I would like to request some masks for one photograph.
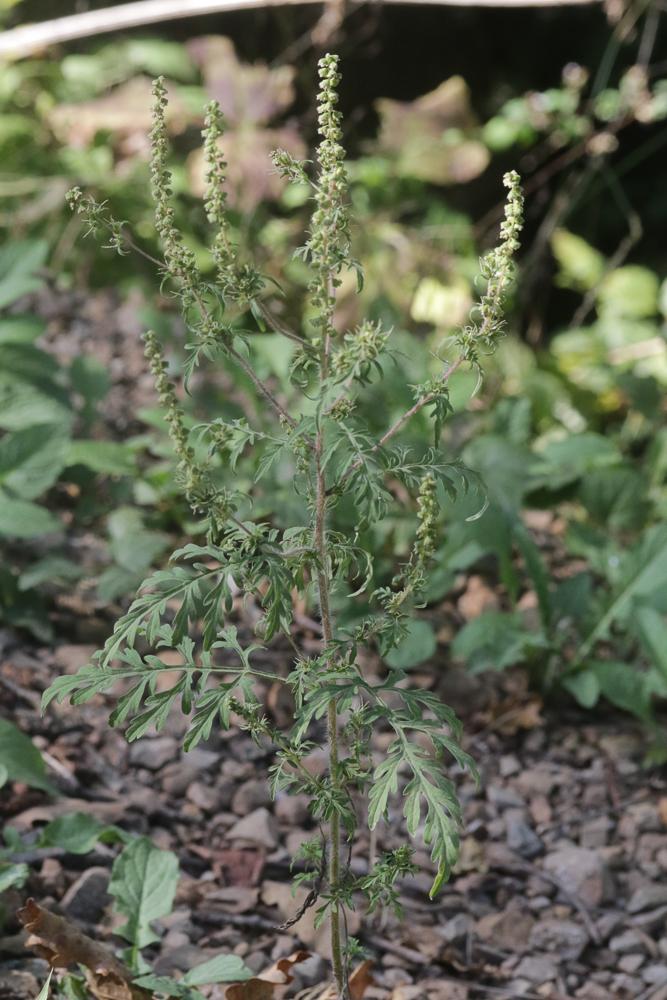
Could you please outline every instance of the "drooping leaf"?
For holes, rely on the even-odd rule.
[[[21,500],[13,498],[0,489],[0,536],[23,538],[30,538],[52,533],[61,532],[61,522],[44,507],[27,500]]]
[[[198,986],[226,982],[239,982],[250,978],[254,973],[247,967],[240,956],[229,954],[217,956],[196,966],[187,972],[183,978],[183,983],[188,986]]]

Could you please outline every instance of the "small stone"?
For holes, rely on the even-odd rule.
[[[540,838],[529,825],[526,820],[526,814],[523,810],[515,809],[507,809],[505,816],[507,845],[521,856],[531,860],[544,852],[544,846]]]
[[[227,833],[227,839],[232,840],[247,840],[272,849],[277,846],[278,840],[275,820],[271,813],[265,808],[259,808],[238,821]]]
[[[660,986],[667,983],[667,964],[653,964],[644,968],[641,973],[642,980],[650,985]]]
[[[607,846],[609,834],[613,827],[613,822],[608,816],[601,816],[586,822],[582,825],[579,838],[581,847],[592,849]]]
[[[585,928],[573,921],[550,918],[545,918],[536,923],[531,932],[529,940],[530,947],[556,953],[565,961],[577,961],[590,941]]]
[[[271,802],[271,798],[266,780],[256,779],[245,782],[239,786],[234,795],[231,802],[232,810],[238,815],[244,816],[259,808],[268,806]]]
[[[161,775],[162,787],[167,794],[180,798],[185,794],[192,783],[196,780],[199,775],[198,769],[192,766],[188,761],[174,761],[163,768]]]
[[[558,879],[566,892],[576,896],[589,907],[597,907],[611,894],[612,886],[610,873],[598,854],[591,850],[574,846],[562,848],[547,856],[544,861],[544,868]]]
[[[454,943],[465,938],[471,931],[473,924],[472,918],[468,915],[463,913],[459,913],[452,917],[442,926],[441,930],[442,936],[447,943]]]
[[[645,962],[645,955],[634,953],[622,955],[617,964],[619,969],[623,972],[631,975],[637,972],[639,969]]]
[[[175,740],[167,735],[138,741],[132,744],[129,753],[130,763],[135,766],[139,766],[152,771],[157,771],[167,764],[174,760],[177,752],[177,745]]]
[[[61,904],[63,910],[74,920],[89,924],[94,924],[98,923],[111,900],[107,891],[109,882],[109,871],[101,867],[92,867],[83,873],[70,887],[63,898]]]
[[[533,928],[534,918],[529,913],[521,911],[515,907],[508,907],[507,909],[498,913],[488,914],[477,921],[476,928],[477,935],[486,943],[494,947],[511,952],[523,950]]]
[[[516,976],[530,980],[533,983],[541,984],[548,981],[555,980],[558,974],[558,967],[550,956],[543,955],[525,956],[514,971]]]
[[[278,797],[275,802],[274,811],[276,818],[290,827],[299,826],[306,821],[309,815],[308,805],[309,801],[308,797],[302,794],[294,795],[283,794]]]
[[[212,812],[216,810],[219,804],[219,799],[216,788],[199,781],[194,781],[187,790],[186,795],[187,799],[199,808],[206,812]]]
[[[644,940],[642,935],[638,931],[630,929],[619,935],[611,938],[609,942],[609,948],[614,952],[620,954],[638,951],[644,951]]]
[[[511,788],[500,785],[490,784],[487,788],[486,792],[488,801],[500,809],[515,808],[524,808],[525,802],[520,795]]]
[[[508,777],[517,773],[521,770],[521,766],[520,762],[516,756],[512,754],[507,755],[501,755],[499,762],[499,769],[501,776]]]
[[[632,914],[638,913],[653,908],[667,905],[667,885],[649,884],[638,888],[631,897],[627,905],[627,911]]]

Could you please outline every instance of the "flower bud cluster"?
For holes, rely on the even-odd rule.
[[[463,358],[467,361],[478,364],[480,351],[487,353],[494,349],[498,340],[504,331],[503,296],[513,276],[514,266],[514,257],[520,246],[519,237],[523,223],[523,199],[518,172],[512,171],[504,175],[503,182],[508,191],[503,222],[500,228],[500,244],[479,261],[481,272],[488,285],[480,301],[474,308],[471,315],[472,321],[462,330],[457,339]]]
[[[110,249],[122,256],[129,252],[124,233],[125,223],[112,217],[108,210],[106,202],[98,202],[90,195],[84,195],[79,187],[74,187],[66,193],[66,200],[69,207],[72,211],[82,216],[87,226],[86,235],[94,235],[100,230],[107,230],[107,242],[101,245],[106,249]]]
[[[292,154],[285,150],[279,148],[270,152],[271,160],[278,174],[282,177],[294,183],[308,183],[308,178],[305,167],[305,161],[297,160]]]
[[[181,235],[175,225],[174,212],[170,202],[172,193],[170,172],[167,167],[167,161],[169,150],[166,121],[167,96],[164,78],[160,77],[153,82],[153,125],[150,132],[151,152],[150,172],[152,192],[156,207],[155,216],[157,230],[162,240],[167,273],[181,283],[185,306],[193,303],[199,278],[194,252],[184,245]]]
[[[343,344],[332,358],[332,374],[338,382],[350,377],[358,379],[363,383],[368,381],[373,366],[381,372],[378,360],[385,348],[389,333],[383,329],[381,323],[377,322],[364,321],[356,330],[345,335]]]
[[[337,56],[328,54],[321,59],[319,65],[320,87],[318,98],[318,130],[322,140],[318,148],[319,175],[315,195],[316,207],[312,216],[310,238],[307,245],[315,274],[309,288],[317,319],[313,320],[325,336],[333,334],[334,290],[340,283],[338,276],[342,268],[349,260],[349,220],[346,202],[348,179],[344,163],[345,152],[341,144],[341,113],[337,110],[338,98],[337,87],[340,80]]]
[[[218,101],[212,101],[206,106],[204,128],[201,133],[204,140],[204,156],[207,167],[206,178],[205,208],[208,221],[217,228],[211,250],[223,288],[235,285],[235,265],[236,255],[230,241],[226,207],[227,198],[225,188],[227,165],[219,143],[224,133],[224,120]]]

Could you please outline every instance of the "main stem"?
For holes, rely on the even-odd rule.
[[[333,640],[333,624],[330,607],[329,579],[327,570],[328,558],[326,543],[326,482],[322,465],[323,429],[320,415],[315,443],[316,497],[314,544],[318,554],[319,567],[317,578],[324,648]],[[330,920],[332,964],[339,1000],[346,1000],[348,995],[347,982],[343,952],[341,914],[337,893],[340,881],[340,857],[341,849],[340,818],[335,810],[331,817],[329,828],[329,885],[333,898]],[[328,704],[327,719],[327,733],[329,753],[329,772],[334,794],[337,790],[340,782],[339,765],[337,707],[335,699],[331,699]],[[327,333],[322,359],[322,378],[326,379],[330,346],[329,336]]]

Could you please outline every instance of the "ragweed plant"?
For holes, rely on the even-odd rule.
[[[156,334],[145,334],[146,353],[176,455],[178,479],[194,514],[202,519],[204,543],[188,544],[174,553],[169,566],[149,577],[91,666],[54,682],[44,700],[69,697],[76,705],[124,680],[129,684],[109,717],[132,741],[163,725],[178,701],[188,719],[185,750],[208,738],[214,725],[240,725],[257,740],[271,740],[276,752],[269,776],[273,791],[306,792],[312,814],[327,835],[305,846],[298,881],[310,883],[309,904],[318,906],[318,920],[330,920],[333,969],[338,996],[347,997],[349,946],[344,913],[364,895],[370,907],[397,903],[397,881],[415,871],[409,844],[385,853],[362,878],[353,874],[343,842],[352,843],[361,815],[375,829],[400,791],[407,831],[429,845],[436,872],[432,896],[447,878],[457,858],[460,808],[446,765],[448,757],[474,772],[474,764],[460,745],[460,725],[453,712],[432,693],[406,686],[403,671],[389,668],[381,681],[371,683],[360,666],[359,647],[372,646],[385,655],[401,641],[423,596],[438,532],[439,496],[469,487],[468,470],[447,460],[440,448],[441,428],[451,409],[447,383],[463,364],[479,368],[481,355],[493,348],[503,329],[503,298],[511,279],[522,219],[522,198],[517,174],[507,174],[508,201],[499,246],[482,260],[486,289],[441,373],[412,389],[415,403],[377,439],[365,426],[360,405],[367,384],[382,377],[384,359],[391,354],[390,331],[371,321],[342,334],[336,324],[337,290],[347,269],[363,274],[352,254],[347,177],[338,106],[338,58],[327,54],[319,64],[318,118],[320,141],[314,166],[278,149],[272,164],[287,180],[310,184],[314,206],[306,244],[297,252],[311,269],[308,320],[294,330],[272,318],[268,282],[256,267],[240,260],[230,234],[225,201],[224,123],[215,101],[207,107],[203,136],[208,175],[205,209],[211,226],[216,280],[205,279],[174,221],[165,122],[166,93],[162,79],[154,83],[151,179],[164,258],[160,265],[164,286],[178,299],[189,334],[184,382],[204,360],[238,369],[250,380],[260,403],[276,417],[271,434],[242,420],[214,420],[189,431]],[[371,579],[374,553],[360,548],[359,535],[364,526],[387,515],[399,503],[410,503],[416,519],[414,547],[390,586],[365,596],[373,611],[347,629],[336,624],[332,598],[354,600]],[[256,667],[256,652],[285,636],[294,654],[291,669],[283,681],[294,695],[295,719],[291,732],[279,731],[262,711],[256,684],[268,674]],[[243,325],[249,314],[259,318],[270,335],[294,341],[292,398],[279,398],[257,371]],[[252,518],[252,501],[273,461],[290,461],[304,521],[284,526]],[[127,226],[111,218],[105,206],[76,189],[69,196],[72,207],[120,253],[134,246]],[[299,649],[294,628],[294,594],[317,606],[323,640],[316,656]],[[249,448],[257,451],[257,479],[250,497],[224,487],[220,470]],[[231,619],[233,595],[240,590],[263,609],[253,642],[247,644]],[[403,427],[422,409],[432,414],[434,441],[419,452],[400,445]],[[325,726],[329,760],[327,774],[313,776],[305,764]],[[183,660],[178,680],[166,690],[157,684],[163,670],[173,677],[174,665],[159,658],[162,649],[177,649]],[[335,528],[335,509],[344,501],[354,509],[356,524],[346,533]],[[374,760],[371,738],[379,726],[393,734],[380,762]],[[401,482],[400,502],[387,484]]]

